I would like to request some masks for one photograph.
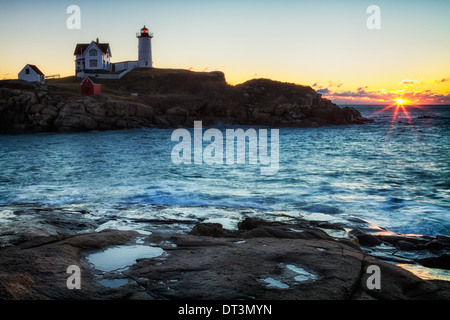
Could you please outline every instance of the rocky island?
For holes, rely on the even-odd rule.
[[[119,80],[101,80],[102,88],[102,96],[81,96],[80,91],[80,79],[76,77],[48,80],[46,85],[36,84],[18,80],[8,80],[0,81],[0,133],[75,132],[153,127],[162,128],[192,127],[195,120],[202,120],[205,126],[243,125],[279,127],[316,127],[330,125],[360,124],[371,120],[363,118],[356,109],[349,107],[341,108],[323,97],[310,87],[264,79],[254,79],[235,86],[227,84],[225,76],[222,72],[194,72],[186,70],[166,69],[141,69],[137,68]]]

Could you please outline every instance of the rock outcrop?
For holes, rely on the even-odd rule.
[[[450,237],[443,235],[438,235],[434,237],[423,235],[402,235],[387,231],[381,232],[374,232],[370,233],[355,227],[355,229],[350,230],[349,234],[357,239],[360,245],[367,249],[365,251],[375,251],[377,246],[382,245],[388,245],[394,250],[402,253],[401,256],[397,254],[397,256],[389,254],[382,257],[387,260],[400,261],[410,259],[417,262],[426,267],[436,268],[450,270]]]
[[[14,89],[0,88],[0,133],[68,132],[73,132],[99,130],[124,129],[154,126],[155,115],[152,107],[141,103],[132,101],[116,100],[104,96],[80,98],[74,101],[65,101],[62,97],[49,94],[48,92],[37,92]]]
[[[331,225],[323,225],[319,228],[304,221],[290,223],[274,222],[251,218],[247,218],[240,223],[238,230],[224,230],[220,224],[210,223],[201,223],[195,226],[189,234],[175,233],[156,233],[145,235],[132,231],[107,230],[96,232],[51,235],[33,238],[0,249],[0,299],[186,299],[190,300],[207,299],[269,299],[273,300],[312,299],[336,300],[355,299],[440,299],[445,300],[450,298],[450,282],[422,280],[411,273],[392,264],[383,262],[364,253],[356,241],[332,237],[322,230],[336,227]],[[138,244],[150,248],[161,248],[163,253],[153,257],[141,257],[127,265],[118,265],[108,270],[101,269],[90,260],[91,255],[119,246],[131,249]],[[67,288],[67,269],[71,264],[81,268],[81,290],[71,290]],[[381,288],[371,287],[369,266],[377,266],[380,270]]]
[[[254,79],[237,86],[238,90],[242,92],[247,108],[249,124],[260,124],[279,127],[317,127],[327,125],[337,125],[363,123],[370,120],[364,119],[356,109],[348,107],[340,108],[329,100],[324,98],[310,87],[274,81],[266,79]]]
[[[78,93],[79,85],[77,78],[72,79],[69,85],[58,85],[58,80],[54,80],[53,85],[46,86],[11,80],[0,82],[0,133],[67,132],[124,129],[148,127],[162,127],[167,128],[192,127],[195,120],[202,120],[205,126],[224,125],[248,125],[278,127],[316,127],[328,125],[359,124],[367,122],[356,109],[347,107],[341,108],[324,98],[309,87],[263,79],[251,80],[236,86],[228,85],[222,72],[198,73],[185,70],[168,70],[160,69],[142,70],[136,69],[121,80],[109,80],[104,82],[103,96],[83,97]],[[67,87],[71,88],[69,93],[57,93],[62,90]]]

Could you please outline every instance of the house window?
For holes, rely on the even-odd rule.
[[[97,56],[97,50],[93,49],[92,48],[89,52],[89,55],[92,56]]]
[[[90,67],[92,68],[96,68],[97,66],[97,60],[90,60]]]
[[[30,69],[27,68],[26,70],[26,74],[30,74]]]

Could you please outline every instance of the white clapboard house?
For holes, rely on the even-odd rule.
[[[43,84],[44,84],[45,80],[45,76],[44,75],[35,65],[27,64],[18,74],[18,79],[20,80],[24,80],[30,82],[37,82]]]
[[[110,48],[109,43],[100,43],[98,37],[95,41],[90,42],[92,43],[77,44],[75,49],[74,54],[76,58],[75,63],[76,75],[80,72],[102,73],[111,71],[111,66],[110,59],[112,55]]]

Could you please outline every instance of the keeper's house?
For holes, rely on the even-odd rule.
[[[84,44],[77,44],[74,53],[76,57],[75,64],[75,69],[76,74],[83,71],[90,73],[95,73],[110,72],[112,68],[110,61],[111,55],[112,57],[110,47],[108,43],[100,43],[97,37],[97,40],[90,43]]]

